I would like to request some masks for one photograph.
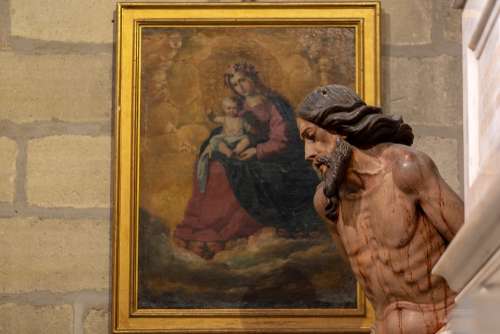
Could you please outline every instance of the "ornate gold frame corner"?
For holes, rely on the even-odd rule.
[[[139,117],[140,82],[139,78],[140,50],[140,31],[143,26],[178,24],[275,25],[285,24],[304,25],[324,24],[354,27],[356,32],[356,90],[368,104],[380,105],[380,1],[362,1],[358,2],[299,3],[118,3],[116,11],[116,40],[115,77],[116,87],[115,104],[116,108],[115,139],[116,165],[114,197],[113,311],[112,323],[113,333],[322,333],[369,333],[375,314],[358,284],[358,308],[348,310],[340,309],[137,309],[137,213]]]

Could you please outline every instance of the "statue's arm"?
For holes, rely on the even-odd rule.
[[[462,225],[464,221],[464,206],[463,201],[459,197],[442,178],[436,166],[430,157],[422,152],[413,150],[404,153],[402,158],[399,162],[396,174],[399,174],[399,183],[402,189],[410,195],[414,197],[416,203],[434,226],[447,241],[451,241]]]

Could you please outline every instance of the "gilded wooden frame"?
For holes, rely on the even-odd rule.
[[[358,285],[358,308],[353,310],[337,309],[137,309],[137,272],[138,168],[140,84],[138,63],[140,59],[140,32],[142,27],[149,25],[259,25],[292,25],[337,24],[355,27],[356,34],[356,89],[368,104],[380,105],[380,72],[379,68],[380,50],[380,4],[377,0],[348,3],[246,3],[204,4],[200,3],[182,4],[123,3],[117,5],[116,60],[116,102],[115,145],[116,152],[114,256],[113,293],[113,333],[248,333],[265,332],[288,333],[368,333],[374,318],[373,311]]]

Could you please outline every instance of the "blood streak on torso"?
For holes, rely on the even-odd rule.
[[[433,334],[444,324],[447,311],[453,302],[454,295],[441,277],[431,275],[432,268],[445,250],[445,241],[430,222],[415,200],[400,190],[393,179],[390,164],[380,173],[372,177],[367,189],[359,193],[348,194],[341,191],[341,203],[337,229],[347,254],[354,273],[364,288],[367,296],[375,308],[377,320],[376,327],[376,334]]]

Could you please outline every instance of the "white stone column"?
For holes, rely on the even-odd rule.
[[[450,316],[450,334],[500,334],[500,19],[500,0],[455,0],[454,5],[463,9],[462,18],[463,81],[464,95],[464,172],[465,224],[434,268],[434,273],[445,277],[452,288],[460,294],[456,297],[457,306]]]

